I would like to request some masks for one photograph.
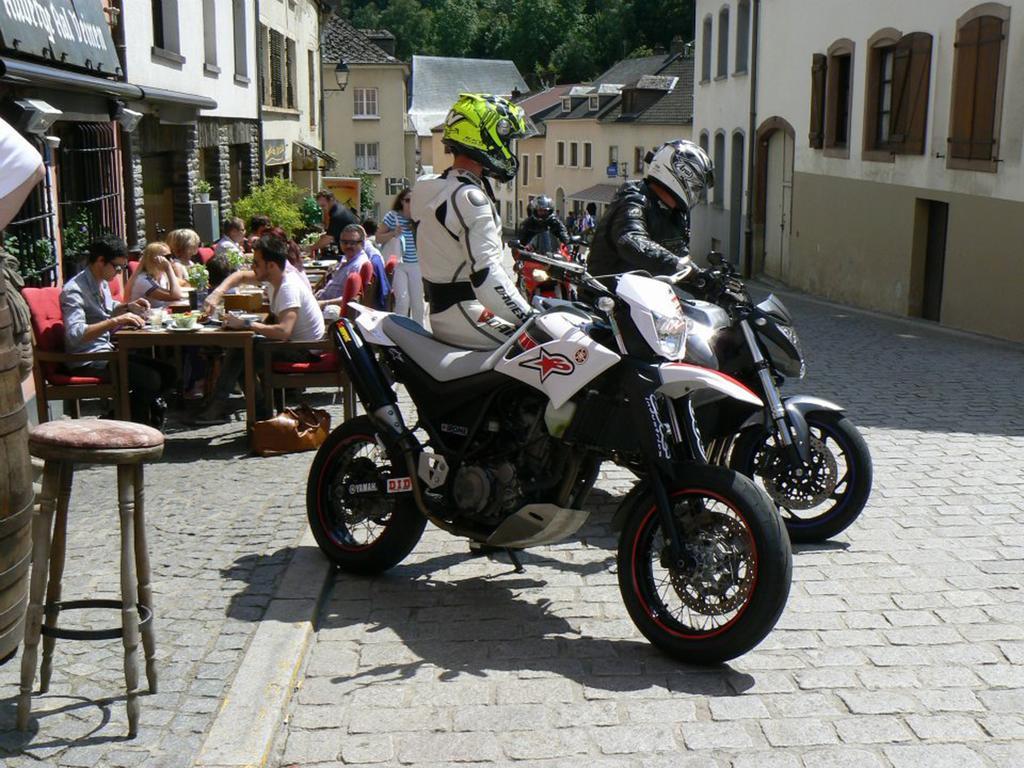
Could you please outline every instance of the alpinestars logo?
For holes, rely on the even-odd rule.
[[[560,354],[550,354],[542,347],[538,356],[530,360],[519,363],[520,367],[528,368],[539,371],[542,384],[552,374],[563,376],[571,375],[575,370],[575,364],[565,356]]]

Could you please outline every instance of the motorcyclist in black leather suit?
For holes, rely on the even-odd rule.
[[[537,198],[531,203],[530,214],[520,226],[517,236],[520,243],[527,246],[535,236],[543,232],[548,231],[563,244],[569,244],[570,236],[566,227],[554,211],[554,206],[550,197],[543,195]]]
[[[714,183],[713,162],[700,145],[684,140],[674,140],[666,143],[646,156],[647,172],[643,180],[624,183],[596,228],[589,251],[588,270],[593,275],[607,275],[642,269],[653,275],[682,274],[682,282],[698,284],[704,271],[691,262],[688,251],[690,209],[706,199],[706,192]]]

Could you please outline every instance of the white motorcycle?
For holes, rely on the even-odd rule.
[[[684,663],[715,664],[745,653],[768,635],[785,605],[791,581],[791,545],[780,518],[767,495],[735,470],[707,465],[693,414],[693,404],[729,399],[738,425],[764,406],[752,390],[713,370],[684,363],[688,325],[670,285],[637,275],[624,275],[613,292],[590,280],[596,306],[539,301],[540,310],[506,343],[494,351],[471,351],[444,344],[409,319],[355,305],[357,319],[338,321],[332,334],[366,414],[341,424],[318,450],[306,485],[309,524],[322,551],[342,569],[362,573],[379,573],[401,562],[417,544],[428,520],[448,532],[485,546],[506,549],[516,565],[515,550],[561,541],[574,534],[587,519],[586,502],[603,460],[634,469],[642,478],[615,516],[622,521],[617,560],[620,591],[631,619],[653,644]],[[403,385],[416,406],[418,423],[407,426],[393,388],[395,381]]]

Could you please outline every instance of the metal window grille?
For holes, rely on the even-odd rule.
[[[56,231],[55,212],[52,206],[52,190],[49,172],[45,180],[33,190],[19,211],[15,219],[9,223],[3,233],[3,244],[6,251],[17,258],[20,273],[28,286],[36,287],[55,285],[57,281],[56,256]],[[35,135],[25,136],[41,153],[49,170],[53,158],[42,141]]]
[[[58,204],[63,243],[66,278],[76,270],[82,244],[102,233],[110,233],[123,238],[125,233],[123,182],[121,172],[121,154],[113,123],[84,123],[70,125],[62,132],[59,159],[60,200]]]

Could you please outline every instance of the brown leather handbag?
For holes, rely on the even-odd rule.
[[[331,415],[325,410],[301,405],[294,408],[286,408],[282,413],[271,419],[256,422],[253,427],[252,446],[253,452],[262,456],[270,456],[317,449],[325,441],[331,430]]]

